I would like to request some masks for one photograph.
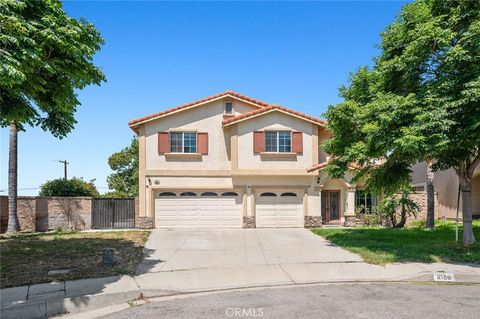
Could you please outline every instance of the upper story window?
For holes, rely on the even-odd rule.
[[[291,152],[291,131],[265,131],[265,152]]]
[[[173,153],[197,153],[197,136],[196,132],[170,132],[170,151]]]
[[[233,102],[225,102],[225,108],[224,110],[225,114],[233,114]]]

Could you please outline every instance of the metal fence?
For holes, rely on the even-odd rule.
[[[101,229],[110,229],[135,228],[135,198],[92,198],[92,228]]]

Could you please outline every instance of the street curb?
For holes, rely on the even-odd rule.
[[[203,293],[227,292],[254,289],[285,287],[297,287],[313,285],[344,284],[362,284],[375,283],[379,284],[398,283],[416,283],[441,284],[432,280],[431,273],[426,273],[408,278],[393,278],[378,280],[332,280],[305,282],[295,282],[288,284],[256,285],[233,287],[215,288],[186,291],[177,291],[157,289],[137,289],[123,292],[105,293],[64,298],[53,298],[45,300],[35,300],[7,306],[1,308],[1,319],[41,319],[63,314],[73,314],[117,304],[131,302],[137,300],[149,300],[159,298],[187,296],[190,295],[199,295]],[[446,284],[475,284],[480,285],[480,276],[472,275],[456,274],[457,281]]]
[[[76,313],[103,307],[110,305],[127,302],[141,298],[141,293],[139,288],[138,290],[116,293],[88,295],[75,297],[63,298],[60,299],[56,298],[38,301],[29,301],[15,305],[7,306],[1,308],[1,319],[42,319],[57,315],[68,313]]]

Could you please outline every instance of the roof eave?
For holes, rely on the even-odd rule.
[[[246,117],[237,119],[239,120],[234,120],[230,122],[223,124],[223,127],[225,127],[255,118],[259,116],[265,115],[272,112],[277,111],[278,111],[284,114],[295,117],[302,120],[315,124],[321,127],[325,127],[325,123],[321,123],[305,117],[285,111],[281,109],[277,108],[273,108],[263,112]]]

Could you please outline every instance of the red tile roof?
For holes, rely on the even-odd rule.
[[[251,111],[234,117],[226,119],[222,121],[223,125],[227,125],[245,119],[271,111],[276,110],[291,114],[305,119],[309,121],[313,122],[322,126],[326,124],[326,121],[311,116],[294,110],[277,105],[269,105],[269,106]]]
[[[226,96],[236,97],[237,98],[256,105],[261,108],[269,106],[269,104],[259,100],[255,99],[249,97],[233,91],[229,90],[224,92],[220,93],[204,98],[191,102],[174,107],[169,109],[146,116],[129,121],[128,124],[130,127],[134,127],[138,124],[156,118],[161,117],[170,113],[183,109],[195,106],[195,105]]]
[[[324,162],[322,163],[316,164],[311,167],[308,170],[307,168],[307,172],[309,172],[309,173],[314,171],[323,169],[324,168],[328,165],[328,162]]]
[[[326,162],[316,164],[311,167],[307,169],[307,172],[312,172],[317,170],[321,170],[325,168],[328,165],[329,161],[330,160],[324,161]],[[359,169],[360,168],[357,164],[353,163],[348,166],[351,170]]]

